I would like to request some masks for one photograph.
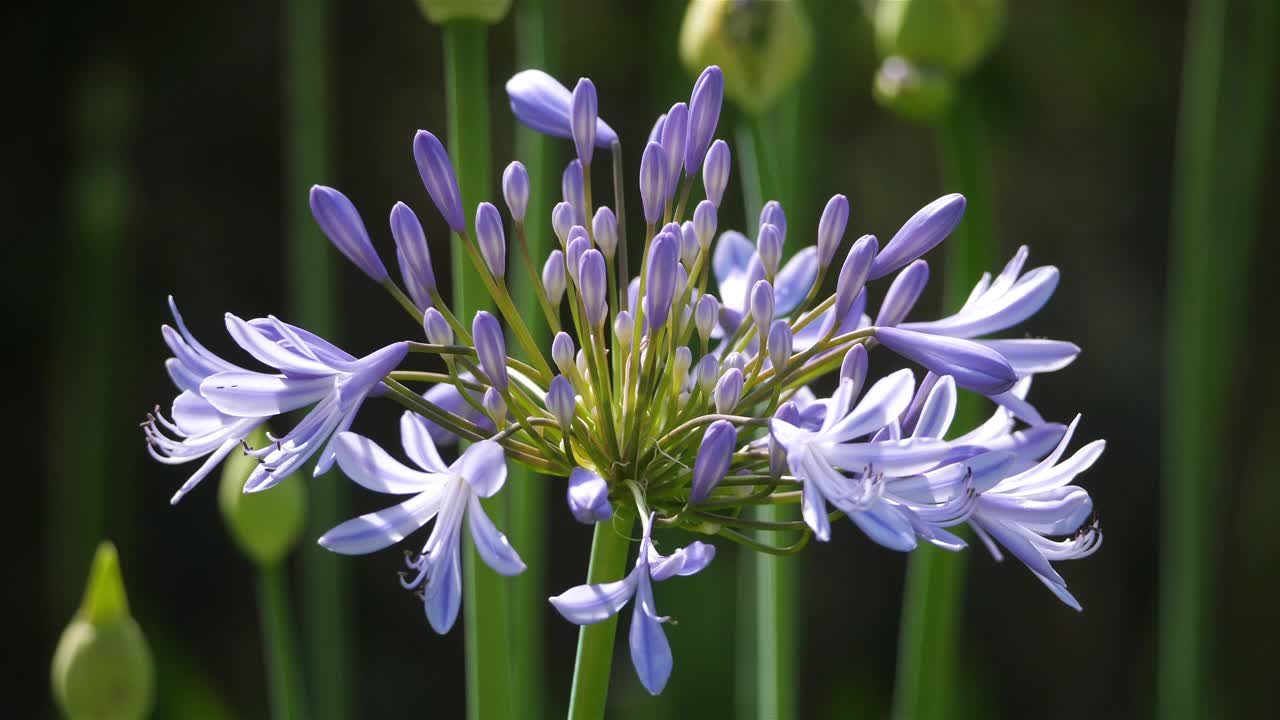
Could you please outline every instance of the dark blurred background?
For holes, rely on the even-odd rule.
[[[8,101],[0,196],[9,312],[11,420],[7,582],[9,690],[0,704],[7,717],[53,717],[47,665],[58,634],[79,602],[94,543],[105,536],[118,543],[132,608],[157,653],[159,717],[266,717],[266,699],[252,570],[225,535],[211,480],[175,508],[167,500],[189,471],[149,462],[136,424],[151,406],[171,400],[159,330],[173,292],[195,334],[217,351],[231,350],[220,325],[224,310],[246,317],[284,312],[285,207],[313,182],[340,187],[360,208],[385,258],[391,243],[382,218],[397,199],[418,209],[442,269],[447,235],[418,178],[409,147],[415,129],[445,130],[441,36],[408,0],[333,2],[330,175],[286,188],[283,167],[282,14],[274,2],[122,2],[110,3],[9,3],[0,22]],[[1010,2],[1006,38],[974,79],[991,125],[995,215],[1002,258],[1027,242],[1034,264],[1057,264],[1064,276],[1053,302],[1026,326],[1026,332],[1074,340],[1085,350],[1074,366],[1036,382],[1037,405],[1058,421],[1083,412],[1081,439],[1107,438],[1107,454],[1083,479],[1101,512],[1107,541],[1097,556],[1059,568],[1086,609],[1079,615],[1060,604],[1015,561],[997,564],[979,547],[970,551],[960,645],[963,697],[975,717],[1148,717],[1154,713],[1155,610],[1161,500],[1159,443],[1171,175],[1186,9],[1180,2],[1130,0],[1121,2]],[[1245,343],[1229,386],[1231,452],[1211,480],[1220,490],[1220,532],[1210,552],[1218,571],[1211,646],[1221,716],[1243,716],[1275,694],[1280,542],[1271,530],[1280,490],[1275,478],[1280,413],[1271,272],[1280,265],[1273,229],[1280,218],[1276,141],[1265,147],[1262,231],[1249,270]],[[844,192],[853,206],[849,233],[888,237],[917,208],[942,193],[934,132],[899,121],[874,103],[869,89],[877,61],[866,18],[857,2],[809,1],[819,48],[814,69],[773,114],[796,113],[782,166],[792,234],[811,238],[827,196]],[[804,717],[885,717],[890,703],[905,558],[872,544],[845,522],[828,545],[813,544],[802,556],[802,708]],[[599,88],[600,112],[626,141],[629,183],[652,120],[692,86],[675,48],[684,3],[599,3],[549,2],[557,77],[591,76]],[[460,716],[464,695],[462,633],[432,634],[415,599],[397,588],[398,549],[346,561],[354,605],[357,716]],[[663,697],[647,697],[624,660],[616,663],[612,706],[619,717],[723,717],[732,714],[737,551],[724,546],[710,573],[663,586],[658,602],[681,623],[669,631],[677,668]],[[358,355],[415,332],[381,290],[344,262],[336,279],[340,344]],[[514,128],[501,85],[515,69],[511,18],[493,28],[490,44],[495,175],[512,156]],[[591,535],[555,505],[548,594],[582,581]],[[547,609],[549,701],[565,707],[577,632]],[[720,226],[744,226],[736,166]],[[361,421],[372,435],[391,427],[398,410],[373,404]],[[376,507],[379,499],[352,493],[352,510]],[[568,142],[556,145],[557,168],[573,154]],[[316,234],[315,252],[337,254]],[[298,553],[322,552],[305,538]]]

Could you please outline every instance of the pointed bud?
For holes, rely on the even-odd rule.
[[[720,376],[719,360],[713,355],[708,354],[703,356],[699,361],[695,369],[695,380],[698,387],[706,397],[711,397],[713,391]]]
[[[375,282],[382,283],[388,279],[388,272],[373,247],[366,228],[355,207],[345,195],[331,188],[315,185],[310,190],[310,204],[312,213],[321,230],[339,251]]]
[[[741,369],[737,367],[731,367],[721,376],[713,391],[713,399],[717,413],[724,414],[731,413],[741,398],[744,387],[744,378]]]
[[[766,276],[771,279],[775,277],[779,268],[783,247],[783,238],[782,233],[774,224],[766,223],[760,226],[757,242],[757,251]]]
[[[538,132],[562,138],[575,138],[570,118],[573,95],[568,89],[545,72],[530,69],[519,72],[510,78],[505,86],[513,113],[522,124]],[[596,122],[594,143],[596,147],[608,147],[617,140],[617,134],[602,120],[597,118]]]
[[[475,224],[477,243],[490,273],[497,279],[501,280],[505,276],[506,258],[506,245],[502,219],[496,207],[489,202],[481,202],[477,208],[475,219]]]
[[[282,561],[293,548],[305,527],[306,505],[307,499],[302,482],[280,482],[264,492],[246,493],[244,489],[249,476],[260,466],[257,459],[240,452],[232,452],[223,463],[219,495],[219,506],[229,533],[242,552],[259,567],[272,567]],[[263,447],[270,444],[265,428],[260,426],[245,439],[251,447]]]
[[[611,208],[602,205],[596,212],[592,224],[592,229],[596,244],[607,260],[612,261],[615,255],[618,242],[618,230],[617,219]]]
[[[581,287],[580,279],[578,274],[581,259],[586,252],[591,249],[591,244],[584,229],[576,225],[570,233],[570,239],[565,254],[566,267],[575,287]]]
[[[563,375],[557,375],[551,382],[545,398],[545,405],[548,411],[555,417],[563,432],[567,433],[571,431],[575,414],[576,402],[575,390],[569,380]]]
[[[553,362],[563,375],[572,375],[574,368],[574,357],[576,350],[572,337],[568,333],[561,331],[553,338],[551,351]]]
[[[573,221],[575,225],[586,226],[586,209],[584,176],[581,163],[575,159],[568,163],[562,175],[562,193],[563,201],[569,204],[573,209]]]
[[[669,315],[675,289],[678,259],[677,240],[665,232],[655,238],[650,248],[650,252],[645,299],[647,303],[646,316],[650,332],[655,333],[665,325]]]
[[[452,329],[442,314],[434,308],[428,308],[424,313],[424,333],[430,343],[440,345],[452,345],[454,338]]]
[[[700,338],[705,344],[718,322],[720,309],[720,304],[716,297],[706,293],[699,300],[695,310],[694,323]]]
[[[662,145],[651,142],[645,148],[641,158],[640,175],[640,185],[644,215],[647,224],[655,225],[661,220],[667,195],[665,186],[667,173],[665,151]]]
[[[575,359],[575,365],[578,371],[578,375],[583,378],[589,377],[590,372],[585,353],[581,348],[576,354]]]
[[[608,486],[604,478],[595,472],[578,467],[571,472],[568,484],[567,499],[569,507],[575,519],[584,524],[592,524],[609,520],[614,513],[608,498]]]
[[[496,429],[501,430],[505,427],[508,411],[507,405],[505,400],[501,393],[495,388],[489,386],[486,390],[482,400],[482,404],[490,418],[494,423]]]
[[[878,242],[874,236],[864,234],[851,248],[838,275],[834,306],[834,322],[840,323],[852,307],[854,302],[863,289],[878,249]]]
[[[776,478],[780,478],[787,471],[787,457],[786,450],[770,432],[769,439],[769,460],[770,474]],[[799,427],[801,420],[801,414],[796,404],[792,400],[780,405],[773,418]]]
[[[692,221],[685,221],[681,226],[680,239],[681,237],[680,258],[682,263],[691,268],[694,264],[700,250],[700,246],[696,232]]]
[[[568,241],[568,234],[570,230],[576,223],[576,212],[574,208],[570,203],[561,201],[553,208],[552,217],[552,226],[555,233],[562,246],[566,246]]]
[[[665,126],[666,114],[662,113],[656,120],[646,141],[646,144],[650,142],[661,144],[663,133]]]
[[[570,127],[578,159],[584,167],[591,164],[597,134],[598,104],[596,88],[590,79],[580,78],[572,93],[570,109]]]
[[[724,75],[719,67],[712,65],[704,69],[695,83],[690,99],[687,138],[684,148],[684,164],[689,174],[693,174],[701,166],[715,133],[722,107],[724,92]]]
[[[927,263],[922,260],[915,260],[897,275],[886,294],[875,322],[877,326],[893,327],[899,324],[907,315],[919,299],[929,279],[929,271]]]
[[[531,191],[529,175],[524,165],[518,161],[512,161],[503,172],[502,181],[502,188],[505,201],[514,220],[518,223],[523,223],[526,216]]]
[[[688,106],[683,102],[674,104],[666,115],[660,144],[664,147],[666,175],[665,184],[666,200],[671,200],[677,188],[683,164],[689,113]]]
[[[767,224],[775,226],[780,237],[784,243],[787,231],[787,221],[784,209],[778,201],[774,200],[769,200],[762,208],[758,224],[762,227]]]
[[[840,380],[850,380],[855,388],[855,396],[865,381],[869,365],[868,353],[864,344],[855,344],[846,354],[842,361],[839,376]]]
[[[564,256],[560,250],[552,250],[542,270],[542,281],[544,290],[554,310],[558,307],[564,294],[566,287]]]
[[[579,262],[578,282],[585,312],[585,318],[591,327],[596,329],[601,328],[608,314],[607,287],[608,280],[606,263],[603,255],[599,250],[591,249],[583,253]]]
[[[505,340],[499,323],[496,317],[487,311],[478,311],[474,317],[472,333],[473,341],[481,367],[494,387],[505,392],[508,385],[506,366],[507,361]]]
[[[708,201],[717,207],[721,204],[728,183],[731,165],[731,154],[728,144],[723,140],[716,140],[707,153],[703,169],[703,181]]]
[[[900,229],[874,260],[868,278],[872,280],[882,277],[904,266],[927,252],[944,240],[954,229],[962,219],[966,204],[964,196],[952,193],[937,199],[915,213]]]
[[[693,214],[693,228],[700,248],[705,251],[709,250],[717,228],[717,210],[715,204],[707,200],[703,200],[696,207]]]
[[[767,280],[758,280],[753,287],[749,299],[749,310],[756,327],[758,335],[762,340],[766,338],[774,318],[775,305],[773,288]]]
[[[616,341],[620,350],[625,349],[630,345],[634,331],[634,321],[630,312],[626,310],[622,310],[617,315],[614,321],[613,327]]]
[[[843,195],[837,194],[831,198],[825,207],[820,219],[818,230],[817,246],[819,266],[824,268],[829,265],[841,243],[848,222],[850,209],[847,198]]]
[[[684,323],[688,319],[691,308],[689,307],[687,291],[688,289],[688,273],[683,264],[677,262],[676,269],[676,279],[674,287],[673,301],[681,314],[679,318],[680,327],[683,327]]]
[[[732,423],[724,420],[717,420],[710,425],[705,432],[698,450],[692,475],[692,483],[690,497],[691,502],[700,502],[708,498],[713,490],[724,478],[729,469],[736,443],[736,430]]]
[[[390,215],[390,230],[397,246],[397,255],[400,265],[402,277],[409,295],[420,310],[424,310],[432,305],[430,291],[436,287],[432,264],[425,234],[416,214],[404,203],[398,202],[393,208]]]
[[[875,328],[875,338],[887,348],[939,375],[951,375],[959,387],[989,396],[1009,391],[1018,378],[1010,364],[1002,355],[986,346],[969,340],[920,333],[893,328]]]
[[[780,372],[785,369],[792,354],[793,346],[793,334],[787,321],[779,319],[773,322],[768,333],[767,347],[770,360],[776,372]]]
[[[442,145],[435,135],[425,130],[419,130],[415,136],[413,144],[414,157],[422,180],[433,202],[453,232],[461,234],[466,232],[465,219],[456,177],[450,158]]]
[[[692,354],[690,349],[685,346],[680,346],[675,351],[671,369],[673,376],[673,386],[678,389],[684,387],[692,361]]]
[[[739,351],[734,351],[725,356],[721,363],[723,372],[732,369],[736,369],[740,371],[744,370],[747,362],[747,358],[745,354]]]
[[[72,720],[106,718],[128,720],[147,717],[150,713],[154,694],[154,661],[148,644],[139,626],[130,614],[116,549],[109,541],[98,545],[81,606],[60,637],[52,662],[51,677],[54,696],[64,716]]]

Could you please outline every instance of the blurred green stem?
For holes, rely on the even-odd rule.
[[[571,720],[596,720],[603,718],[607,700],[618,619],[616,615],[606,621],[580,627],[568,716]],[[613,520],[595,524],[587,582],[592,584],[617,581],[626,574],[625,568],[630,541],[630,531],[635,521],[635,513],[631,506],[619,507]]]
[[[286,0],[284,4],[283,45],[284,141],[286,150],[284,195],[289,206],[287,259],[290,312],[295,322],[328,339],[335,340],[335,280],[332,249],[315,226],[310,214],[308,192],[312,184],[324,182],[331,172],[329,141],[329,53],[328,32],[331,15],[330,0]],[[348,659],[351,655],[349,598],[341,558],[312,544],[302,551],[307,654],[314,714],[322,720],[339,720],[348,716],[350,697],[355,694],[358,677]],[[344,481],[334,473],[310,482],[309,534],[315,538],[345,518]]]
[[[529,569],[511,580],[512,665],[518,670],[513,677],[513,693],[519,699],[522,717],[537,720],[546,713],[546,683],[544,641],[544,621],[546,617],[546,584],[547,484],[539,483],[534,473],[520,465],[512,465],[505,495],[510,506],[509,535],[513,546],[518,550]],[[550,214],[556,177],[552,162],[550,138],[519,125],[516,132],[516,157],[525,165],[531,180],[527,218],[547,218]],[[524,0],[514,6],[517,67],[553,71],[548,56],[548,28],[543,0]],[[537,288],[527,272],[514,272],[512,278],[514,299],[519,308],[532,308],[538,304]],[[550,250],[548,224],[535,222],[526,227],[530,253],[536,260],[545,257]],[[535,340],[545,347],[550,334],[540,322],[530,324]]]
[[[287,578],[282,563],[270,567],[262,566],[258,568],[258,585],[263,639],[268,671],[268,684],[273,720],[300,720],[311,717],[306,708],[297,659],[293,615],[290,605]]]
[[[1165,386],[1163,551],[1161,557],[1157,716],[1174,719],[1213,716],[1219,699],[1211,696],[1215,650],[1211,642],[1212,595],[1218,582],[1211,554],[1217,546],[1220,484],[1223,473],[1233,371],[1239,352],[1249,258],[1257,230],[1258,203],[1275,86],[1279,5],[1271,0],[1234,2],[1242,32],[1229,34],[1227,0],[1194,0],[1188,14],[1172,205]]]
[[[795,647],[798,629],[795,594],[796,574],[795,559],[755,552],[750,563],[742,565],[745,571],[740,586],[751,601],[753,622],[739,622],[738,653],[753,647],[754,663],[739,665],[739,706],[747,699],[740,688],[754,688],[754,712],[759,719],[781,720],[796,716],[796,678]],[[765,201],[778,197],[776,163],[769,153],[770,146],[764,136],[761,116],[743,114],[742,123],[735,135],[748,225],[756,233],[760,211]],[[790,505],[765,505],[753,509],[754,519],[775,522],[792,520],[798,518],[798,507]],[[756,536],[757,541],[778,546],[792,542],[781,533],[761,530]]]
[[[513,698],[513,688],[521,684],[513,680],[513,672],[522,672],[528,668],[512,666],[511,590],[509,582],[481,562],[467,533],[464,551],[464,627],[467,662],[467,696],[468,716],[471,720],[511,718],[513,707],[524,707],[525,698]],[[491,161],[488,92],[487,40],[488,26],[476,20],[454,20],[444,26],[444,40],[449,150],[457,174],[464,211],[468,216],[491,189]],[[466,251],[456,234],[451,245],[454,311],[464,324],[479,310],[491,306],[490,297],[467,263]],[[499,528],[510,527],[506,494],[484,501],[485,509]]]
[[[962,716],[964,708],[956,701],[956,652],[958,636],[957,622],[962,605],[965,556],[922,543],[909,557],[900,635],[893,716],[899,720],[925,720]],[[994,268],[996,246],[991,212],[993,205],[988,157],[989,148],[980,108],[971,88],[963,82],[957,89],[956,100],[938,130],[945,192],[961,192],[968,199],[964,219],[944,244],[943,288],[945,309],[950,312],[960,309],[981,274]],[[977,396],[962,392],[952,427],[962,432],[980,423],[982,407]]]

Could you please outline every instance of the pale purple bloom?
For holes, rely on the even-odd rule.
[[[315,185],[310,190],[310,205],[313,216],[323,232],[337,249],[376,283],[382,283],[388,279],[388,272],[373,247],[366,228],[355,207],[347,197],[338,191],[328,187]]]
[[[837,194],[830,199],[824,209],[819,222],[817,243],[819,267],[828,267],[841,242],[848,223],[850,211],[848,200],[843,194]]]
[[[665,180],[666,198],[668,202],[673,196],[678,184],[683,164],[689,116],[688,106],[684,102],[674,104],[666,115],[662,131],[662,138],[659,142],[663,147],[665,154],[666,182]]]
[[[997,395],[1010,390],[1018,378],[1010,363],[996,351],[974,341],[937,335],[932,335],[889,327],[875,327],[875,338],[892,351],[940,375],[951,375],[962,388],[987,395]]]
[[[601,328],[608,314],[607,289],[607,270],[604,255],[598,250],[592,249],[584,252],[579,261],[578,281],[585,313],[585,318],[592,328]]]
[[[504,392],[508,385],[506,349],[505,340],[501,327],[496,317],[487,311],[478,311],[473,321],[472,335],[477,355],[481,366],[492,385]]]
[[[592,223],[592,229],[596,244],[607,260],[613,261],[618,243],[618,227],[616,215],[608,206],[600,206],[594,215]]]
[[[491,274],[499,280],[505,276],[506,262],[506,243],[502,219],[496,207],[489,202],[483,202],[478,205],[475,217],[475,229],[477,242],[482,256]]]
[[[722,233],[712,256],[712,269],[717,281],[722,306],[721,319],[722,332],[729,334],[735,331],[747,313],[750,293],[756,282],[765,278],[764,267],[752,243],[743,235],[735,231]],[[808,293],[816,279],[817,267],[816,248],[808,247],[795,254],[778,272],[773,283],[776,316],[785,316],[797,307]]]
[[[692,475],[690,502],[700,502],[706,499],[727,473],[731,463],[736,444],[737,432],[732,423],[724,420],[717,420],[709,425],[703,436],[697,455]]]
[[[559,305],[566,289],[565,264],[563,253],[557,249],[550,252],[542,271],[542,284],[549,301],[553,308]]]
[[[604,478],[593,471],[578,467],[572,470],[568,479],[567,500],[570,510],[575,519],[584,524],[590,525],[612,519],[613,509],[608,497],[608,486]]]
[[[729,413],[734,409],[741,398],[744,387],[744,377],[740,368],[732,367],[722,374],[712,393],[714,403],[717,413],[724,414]]]
[[[651,245],[646,290],[646,301],[647,305],[645,319],[650,330],[654,332],[663,327],[669,316],[675,289],[678,259],[678,240],[665,232],[655,237]]]
[[[731,153],[728,145],[722,140],[716,140],[707,153],[703,171],[703,181],[708,201],[717,207],[721,204],[728,182],[731,163]]]
[[[422,180],[433,202],[453,232],[461,234],[466,234],[465,217],[454,169],[447,153],[437,137],[426,130],[419,130],[415,136],[413,144],[414,157]]]
[[[550,384],[544,400],[546,408],[555,417],[561,428],[566,433],[572,429],[576,405],[576,395],[571,383],[564,375],[557,375]]]
[[[705,568],[715,556],[715,546],[696,541],[666,557],[656,552],[651,537],[652,519],[643,518],[643,535],[634,568],[625,578],[612,582],[576,586],[548,600],[565,619],[577,625],[586,625],[601,622],[614,616],[635,596],[636,602],[629,632],[629,642],[632,661],[642,685],[653,695],[660,693],[668,680],[673,666],[671,651],[661,625],[670,619],[657,614],[651,583],[672,577],[693,575]]]
[[[436,283],[425,233],[415,213],[405,203],[399,202],[394,205],[390,215],[390,230],[397,246],[397,255],[402,275],[407,291],[415,306],[424,311],[432,306],[431,290],[435,289]]]
[[[544,72],[532,69],[518,72],[507,81],[506,88],[513,113],[521,123],[540,133],[568,139],[574,138],[570,116],[573,96],[566,87]],[[603,120],[597,118],[596,122],[594,143],[596,147],[607,147],[617,140],[617,135]]]
[[[590,79],[580,78],[571,95],[570,110],[570,131],[581,166],[590,166],[596,139],[598,123],[598,104],[596,88]]]
[[[722,106],[724,90],[724,80],[723,73],[719,67],[713,65],[704,69],[695,83],[690,100],[687,127],[687,139],[684,145],[684,166],[689,174],[693,174],[702,164],[715,132]]]
[[[569,204],[573,209],[573,224],[585,227],[587,219],[586,215],[585,184],[582,163],[575,159],[567,164],[562,174],[562,193],[563,201]]]
[[[885,296],[875,321],[875,325],[885,327],[896,326],[904,319],[919,299],[929,279],[929,271],[927,263],[922,260],[917,260],[910,264],[896,276]]]
[[[393,545],[435,518],[435,525],[420,555],[406,560],[410,571],[417,573],[400,581],[405,588],[421,592],[428,621],[436,633],[446,634],[456,621],[461,599],[460,544],[464,514],[475,547],[482,560],[497,573],[509,576],[524,572],[525,564],[487,515],[479,500],[494,496],[504,485],[507,473],[502,447],[489,439],[470,445],[455,462],[446,467],[425,427],[413,413],[404,414],[401,423],[401,439],[405,453],[420,470],[405,466],[368,438],[346,431],[336,438],[338,463],[354,482],[376,492],[413,496],[398,505],[349,520],[331,529],[317,541],[325,548],[340,554],[367,554]]]
[[[640,189],[644,216],[647,224],[656,225],[661,218],[668,194],[666,190],[667,167],[665,149],[658,143],[650,141],[643,151],[640,167]]]
[[[966,199],[960,194],[949,194],[935,200],[918,211],[905,223],[877,256],[871,267],[869,279],[875,279],[885,276],[921,256],[943,241],[959,223],[965,210]]]
[[[527,212],[531,189],[528,173],[524,165],[518,161],[512,161],[503,172],[502,181],[502,188],[504,199],[513,218],[518,223],[523,223]]]

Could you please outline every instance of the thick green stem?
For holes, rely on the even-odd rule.
[[[284,93],[285,193],[289,208],[287,257],[290,317],[299,324],[324,337],[336,340],[334,251],[311,219],[307,188],[330,180],[328,27],[332,13],[329,0],[286,0],[283,42]],[[312,544],[301,549],[306,604],[305,633],[315,717],[325,720],[339,720],[348,716],[350,700],[358,685],[358,675],[348,659],[351,655],[349,598],[342,559]],[[334,473],[310,483],[309,536],[316,537],[346,518],[345,483]]]
[[[618,617],[615,616],[605,621],[580,628],[568,717],[572,720],[596,720],[603,718],[607,699]],[[628,551],[631,541],[630,533],[635,521],[635,511],[627,505],[618,509],[613,520],[596,524],[593,538],[587,582],[593,584],[620,580],[625,574]]]
[[[1178,719],[1218,715],[1220,697],[1214,697],[1213,592],[1219,581],[1214,563],[1220,506],[1218,479],[1228,458],[1225,449],[1234,364],[1241,355],[1240,342],[1249,258],[1257,233],[1258,205],[1275,83],[1278,5],[1270,0],[1238,1],[1232,25],[1242,32],[1228,32],[1227,0],[1196,0],[1189,9],[1175,165],[1167,327],[1164,438],[1164,491],[1158,641],[1158,717]]]
[[[487,26],[479,21],[454,20],[444,27],[449,151],[457,173],[464,211],[469,215],[485,195],[492,190],[488,95]],[[513,672],[511,650],[511,602],[509,582],[482,564],[468,535],[464,551],[464,627],[467,662],[467,716],[473,720],[513,717],[512,709],[525,700],[513,698]],[[462,240],[455,235],[451,247],[455,310],[464,323],[478,310],[492,306],[487,292],[468,267]],[[485,508],[499,528],[508,527],[507,493],[484,501]],[[528,478],[512,478],[515,484]]]
[[[956,674],[957,622],[961,609],[965,556],[923,544],[910,556],[900,633],[893,717],[900,720],[957,717],[963,709],[955,702]],[[980,109],[969,87],[960,85],[954,105],[940,127],[939,146],[946,192],[962,192],[968,200],[964,219],[944,244],[944,308],[949,312],[958,310],[983,272],[993,269],[996,245],[992,219],[992,196],[987,144]],[[962,393],[952,427],[960,434],[978,424],[983,409],[977,396]]]
[[[293,617],[290,605],[287,578],[282,563],[269,567],[258,567],[258,589],[265,657],[268,671],[268,685],[272,720],[300,720],[311,717],[306,708],[298,664]]]

